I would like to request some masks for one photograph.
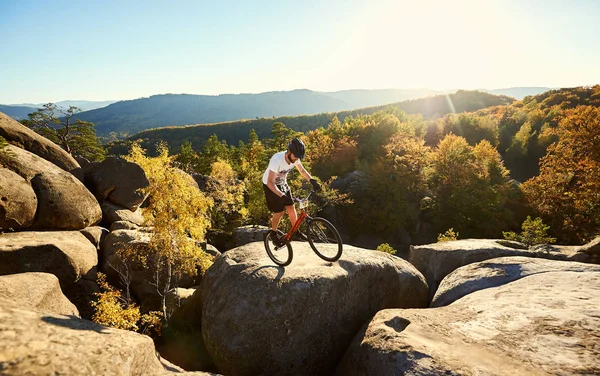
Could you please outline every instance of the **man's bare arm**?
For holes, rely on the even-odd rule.
[[[312,177],[308,172],[303,166],[304,165],[298,164],[296,167],[301,175],[307,180],[311,180],[312,178]]]
[[[281,197],[284,195],[278,188],[275,184],[275,182],[277,175],[274,171],[270,170],[269,169],[269,173],[267,181],[267,187],[272,191],[278,196]]]

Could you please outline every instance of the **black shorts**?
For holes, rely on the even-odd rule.
[[[280,197],[271,190],[268,186],[263,183],[263,187],[265,194],[268,210],[274,213],[284,212],[285,208]],[[286,194],[292,200],[291,191],[288,186],[286,191],[283,189],[279,189]]]

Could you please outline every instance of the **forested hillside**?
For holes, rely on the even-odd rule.
[[[269,137],[271,130],[272,124],[279,122],[296,131],[305,132],[327,126],[335,116],[342,122],[345,118],[371,114],[384,110],[398,110],[414,114],[420,114],[428,119],[455,112],[473,111],[484,108],[511,103],[514,99],[503,96],[497,96],[486,93],[474,91],[459,91],[454,94],[437,96],[412,100],[386,105],[347,111],[324,113],[315,115],[289,116],[274,118],[263,118],[222,123],[218,124],[204,124],[182,127],[167,127],[143,131],[129,138],[128,141],[141,139],[144,147],[152,149],[157,142],[164,141],[172,148],[177,148],[185,142],[190,142],[195,150],[200,150],[208,137],[214,134],[221,140],[225,141],[229,144],[236,144],[240,141],[247,141],[249,132],[254,129],[259,138]],[[110,153],[123,154],[127,152],[127,141],[110,145]]]
[[[366,238],[379,243],[387,242],[399,247],[435,241],[438,234],[446,233],[461,238],[501,238],[505,231],[520,232],[522,223],[538,223],[539,237],[543,236],[542,222],[526,221],[527,216],[538,217],[550,226],[549,232],[560,242],[574,244],[588,241],[600,232],[600,178],[596,172],[600,170],[600,86],[557,90],[509,104],[492,107],[473,112],[451,113],[439,118],[425,119],[420,115],[410,114],[393,107],[362,115],[345,113],[331,119],[326,126],[310,130],[297,129],[272,119],[251,123],[243,128],[248,134],[247,140],[231,144],[214,134],[205,140],[202,148],[195,150],[189,140],[178,149],[177,161],[184,170],[204,176],[212,182],[207,188],[215,201],[214,228],[226,229],[243,223],[266,224],[270,215],[265,206],[260,177],[272,153],[285,149],[286,141],[297,134],[305,140],[309,150],[303,164],[328,187],[326,194],[333,204],[324,213],[341,228],[346,239],[350,242]],[[170,132],[221,129],[219,125],[155,130],[167,140]],[[252,130],[257,123],[270,128],[264,137]],[[455,109],[475,106],[455,100]],[[296,176],[291,185],[299,189],[302,181]],[[513,179],[516,175],[524,180],[523,185]],[[531,167],[541,164],[541,174]],[[323,123],[331,115],[321,115]],[[228,123],[229,130],[240,130]]]
[[[148,98],[119,102],[103,108],[78,114],[77,119],[93,122],[100,136],[105,136],[112,132],[121,136],[125,134],[130,135],[146,129],[159,127],[221,122],[234,120],[277,117],[289,115],[293,116],[350,110],[366,106],[366,102],[381,105],[396,102],[407,98],[411,99],[429,95],[434,92],[423,90],[397,90],[350,91],[331,93],[324,93],[307,90],[295,90],[285,92],[272,92],[257,94],[227,94],[215,96],[180,94],[155,95]],[[472,97],[467,103],[474,103]],[[413,112],[409,107],[406,111]]]

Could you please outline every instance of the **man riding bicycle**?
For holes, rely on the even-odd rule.
[[[299,173],[312,184],[313,188],[317,192],[321,190],[321,186],[309,173],[303,166],[300,160],[305,156],[305,144],[298,138],[294,138],[289,142],[287,151],[278,152],[272,156],[262,179],[268,209],[274,213],[272,219],[272,230],[277,234],[278,225],[286,210],[292,226],[297,222],[297,214],[292,197],[290,188],[287,183],[287,174],[295,167],[298,169]],[[273,237],[276,246],[280,247],[284,244],[277,235]]]

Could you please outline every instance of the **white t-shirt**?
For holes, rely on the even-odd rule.
[[[262,180],[265,185],[268,183],[268,178],[270,170],[276,173],[275,185],[281,185],[286,184],[287,174],[296,166],[301,165],[300,159],[297,159],[293,164],[288,164],[285,157],[286,151],[282,151],[277,153],[273,155],[265,172],[264,172]]]

